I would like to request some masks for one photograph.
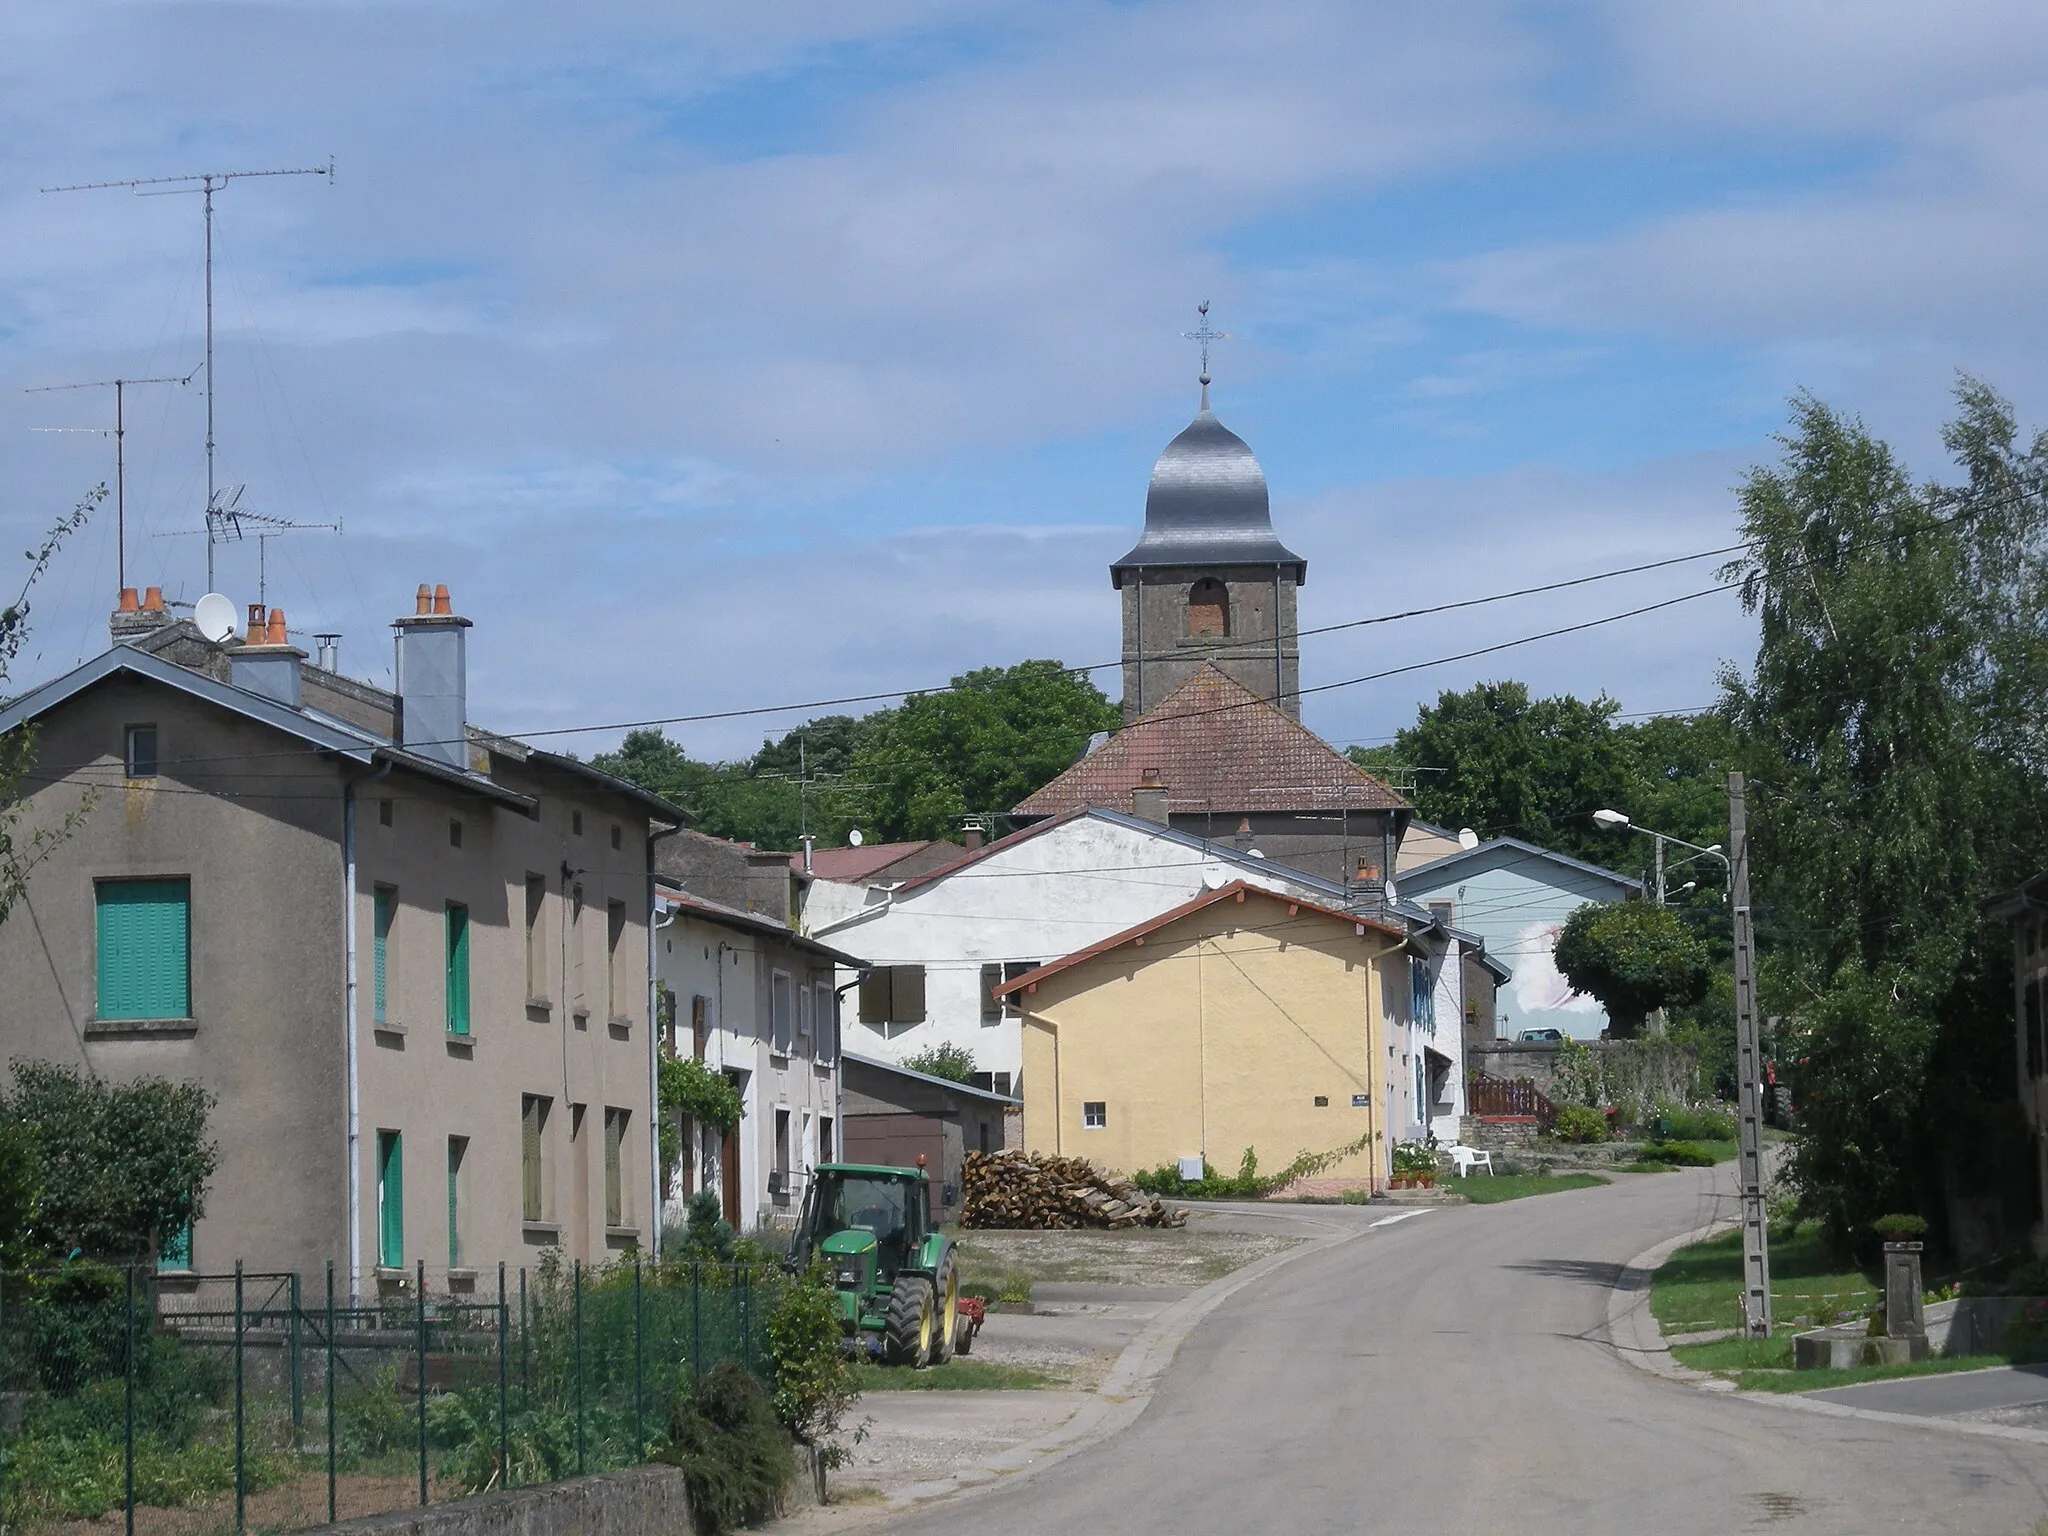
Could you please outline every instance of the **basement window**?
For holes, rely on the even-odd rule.
[[[394,822],[394,801],[389,798],[381,798],[378,802],[378,816],[379,824],[384,827],[391,827]]]
[[[125,774],[128,779],[155,778],[159,773],[158,728],[153,724],[127,726],[124,733]]]
[[[1106,1101],[1083,1101],[1083,1129],[1106,1129]]]

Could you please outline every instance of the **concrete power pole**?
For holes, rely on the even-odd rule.
[[[1769,1338],[1772,1326],[1767,1224],[1761,1162],[1761,1132],[1765,1093],[1754,988],[1754,958],[1744,777],[1739,771],[1728,774],[1733,930],[1733,965],[1736,1011],[1736,1046],[1738,1083],[1740,1216],[1743,1245],[1743,1306],[1745,1335],[1755,1338]]]

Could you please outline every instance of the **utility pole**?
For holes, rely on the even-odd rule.
[[[1754,987],[1754,956],[1744,775],[1733,771],[1728,775],[1733,923],[1733,969],[1735,990],[1739,1144],[1738,1168],[1743,1259],[1743,1311],[1745,1335],[1754,1338],[1769,1338],[1772,1330],[1768,1240],[1761,1161],[1761,1133],[1764,1087]]]

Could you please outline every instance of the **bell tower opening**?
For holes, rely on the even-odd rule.
[[[1224,583],[1213,577],[1202,577],[1190,587],[1187,601],[1185,633],[1189,638],[1227,638],[1231,632],[1229,595]]]

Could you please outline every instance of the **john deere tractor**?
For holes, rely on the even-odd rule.
[[[791,1255],[796,1264],[822,1263],[836,1292],[843,1329],[851,1346],[893,1365],[936,1365],[971,1346],[972,1324],[960,1311],[957,1257],[952,1242],[930,1226],[927,1176],[924,1169],[829,1163],[818,1167],[804,1204]]]

